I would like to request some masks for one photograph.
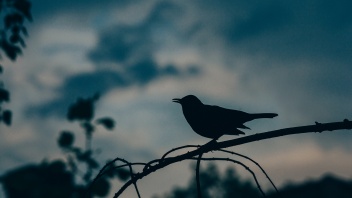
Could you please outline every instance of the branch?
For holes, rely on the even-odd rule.
[[[186,148],[198,148],[202,146],[198,145],[184,145],[186,146],[182,146],[172,149],[164,154],[161,159],[163,160],[167,155],[177,150],[183,149]]]
[[[145,166],[146,164],[147,163],[142,163],[136,162],[138,163],[129,163],[117,166],[112,167],[112,168],[105,171],[103,171],[107,168],[103,168],[102,169],[99,173],[94,179],[91,183],[89,188],[90,188],[94,185],[97,180],[98,180],[104,175],[108,172],[116,169],[122,168],[128,166],[142,165]],[[110,165],[111,166],[110,162],[109,161],[108,166]],[[103,166],[105,167],[107,165]]]
[[[175,151],[186,148],[198,148],[202,146],[198,145],[184,145],[186,146],[182,146],[174,148],[165,153],[160,159],[156,159],[149,162],[145,164],[145,166],[143,170],[143,171],[148,168],[155,163],[159,163],[165,159],[167,155]]]
[[[316,122],[316,124],[315,125],[311,125],[296,127],[282,129],[261,133],[247,136],[218,143],[218,148],[225,148],[239,145],[261,140],[273,138],[283,136],[297,134],[307,133],[314,132],[318,132],[320,133],[326,131],[332,131],[346,129],[352,129],[352,122],[346,119],[342,122],[336,122],[326,123],[324,124]]]
[[[173,157],[165,158],[162,160],[153,160],[153,162],[159,162],[155,165],[152,165],[152,163],[147,163],[151,165],[140,173],[135,174],[134,179],[131,179],[124,184],[119,190],[119,191],[115,193],[114,198],[116,198],[120,196],[128,186],[132,184],[133,182],[143,178],[151,173],[171,164],[191,158],[206,153],[210,151],[217,150],[228,147],[240,145],[256,141],[284,136],[289,135],[306,133],[313,132],[333,131],[337,130],[348,129],[352,129],[352,122],[346,119],[342,122],[336,122],[321,124],[322,123],[317,123],[314,125],[295,127],[276,130],[247,136],[242,137],[226,141],[220,142],[213,141],[212,143],[210,142],[203,146],[193,151],[188,152],[184,154]]]

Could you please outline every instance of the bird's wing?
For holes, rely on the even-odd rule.
[[[222,120],[223,122],[228,123],[236,123],[238,124],[238,128],[243,128],[247,129],[249,127],[244,126],[243,123],[247,122],[250,114],[240,111],[236,110],[228,109],[222,107],[209,105],[205,105],[206,111],[214,117],[215,117]]]
[[[213,105],[205,105],[208,110],[208,111],[213,113],[213,115],[223,116],[234,117],[247,117],[248,115],[249,114],[241,111],[230,109],[225,108]]]

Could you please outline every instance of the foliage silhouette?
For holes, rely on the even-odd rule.
[[[79,122],[86,139],[86,144],[84,148],[75,145],[75,137],[74,133],[68,130],[61,131],[57,141],[58,145],[65,155],[67,160],[42,161],[42,163],[36,164],[25,165],[16,169],[9,171],[0,177],[0,181],[4,188],[5,193],[8,198],[27,197],[39,198],[56,197],[73,197],[78,198],[98,196],[103,197],[109,193],[112,179],[117,179],[124,181],[128,179],[130,174],[126,169],[114,169],[108,170],[106,174],[90,188],[88,193],[88,188],[92,178],[92,174],[99,168],[99,164],[95,158],[97,151],[91,147],[92,136],[95,131],[97,126],[101,125],[108,130],[113,130],[115,125],[114,119],[108,117],[104,117],[95,119],[94,114],[94,109],[95,103],[99,98],[97,94],[90,98],[80,98],[69,107],[67,118],[70,121],[75,121]]]
[[[25,26],[25,21],[33,21],[32,17],[30,9],[31,9],[31,2],[27,0],[0,0],[0,13],[4,23],[0,23],[4,26],[0,30],[0,47],[7,57],[14,61],[18,55],[22,54],[22,49],[26,47],[25,43],[24,38],[28,36],[28,32]]]
[[[74,184],[74,175],[67,170],[67,166],[62,160],[56,160],[52,162],[43,162],[38,165],[34,164],[24,166],[10,171],[0,178],[7,197],[9,198],[28,197],[32,198],[39,197],[37,198],[46,197],[58,198],[65,197],[72,197],[71,194],[80,194],[80,188]]]
[[[27,0],[0,0],[0,16],[3,20],[1,24],[0,33],[0,47],[1,51],[0,54],[0,59],[2,58],[2,51],[10,60],[15,61],[18,55],[22,54],[22,51],[26,46],[24,38],[28,36],[28,32],[25,26],[25,21],[32,21],[31,8],[31,2]],[[12,112],[6,109],[4,110],[2,106],[2,102],[9,102],[10,98],[10,92],[4,88],[4,84],[0,79],[0,121],[7,125],[11,125],[12,119]],[[0,74],[4,73],[3,72],[3,67],[4,66],[0,65]]]
[[[261,197],[261,195],[256,187],[249,181],[241,179],[234,168],[229,167],[224,173],[221,173],[215,163],[208,163],[204,169],[200,168],[200,182],[202,185],[201,192],[203,197],[206,198],[220,197],[227,198],[233,197],[244,198]],[[196,177],[194,174],[186,187],[174,187],[174,189],[162,196],[156,196],[153,198],[192,198],[197,197],[198,193],[196,187]],[[195,167],[191,167],[192,171]]]
[[[214,163],[209,163],[205,169],[201,169],[200,174],[200,183],[204,184],[201,189],[203,197],[229,198],[235,197],[238,198],[256,198],[261,197],[260,193],[253,184],[253,183],[248,180],[241,179],[241,178],[234,168],[228,167],[222,174]],[[280,193],[282,197],[287,198],[336,198],[334,197],[343,198],[349,198],[352,194],[352,181],[344,180],[331,175],[326,175],[318,180],[312,181],[308,181],[296,184],[290,184],[281,188]],[[183,187],[174,187],[171,191],[159,196],[156,195],[152,198],[190,198],[197,197],[197,191],[195,181],[196,181],[194,173],[187,186]],[[266,194],[268,198],[279,198],[278,194],[274,192],[270,192]],[[194,171],[194,166],[190,168]]]
[[[280,191],[283,197],[288,198],[297,198],[295,197],[306,198],[350,198],[352,195],[352,180],[345,180],[332,175],[326,175],[319,180],[311,181],[307,181],[303,183],[299,184],[291,184],[284,187]],[[270,198],[277,198],[276,194],[271,194]]]
[[[2,105],[3,105],[4,102],[9,102],[10,100],[10,95],[9,91],[4,88],[4,85],[2,81],[0,79],[0,122],[2,122],[7,125],[11,125],[12,117],[12,113],[11,111],[7,109],[3,109]],[[2,72],[2,68],[0,64],[0,75]]]

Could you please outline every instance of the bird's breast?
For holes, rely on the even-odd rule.
[[[185,117],[187,121],[194,131],[198,132],[203,130],[204,124],[208,122],[207,119],[207,114],[204,113],[201,108],[183,108],[183,112]]]

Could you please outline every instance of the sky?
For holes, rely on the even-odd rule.
[[[89,97],[99,92],[101,97],[96,106],[96,117],[111,116],[118,123],[113,133],[101,130],[94,134],[93,145],[103,150],[98,157],[102,162],[118,156],[130,161],[146,162],[160,157],[171,148],[189,144],[204,144],[209,140],[194,133],[185,120],[179,105],[171,102],[173,98],[178,98],[191,94],[195,95],[206,103],[253,113],[270,112],[279,114],[277,118],[254,121],[247,124],[252,130],[246,130],[246,135],[283,128],[314,124],[314,122],[336,122],[351,117],[352,107],[350,101],[352,94],[350,73],[352,62],[352,23],[351,2],[346,0],[331,1],[323,0],[296,1],[256,0],[241,1],[181,0],[176,1],[150,0],[145,1],[113,0],[58,1],[32,0],[32,12],[34,21],[28,24],[29,36],[24,54],[14,62],[2,60],[5,72],[2,77],[11,94],[11,102],[5,105],[15,113],[12,127],[0,126],[0,175],[9,169],[29,163],[38,163],[44,159],[55,159],[63,156],[55,142],[61,130],[75,130],[79,143],[84,143],[76,123],[70,123],[65,118],[67,107],[79,97]],[[297,182],[331,173],[347,179],[352,179],[352,160],[351,131],[343,130],[334,132],[316,133],[276,138],[240,146],[230,149],[251,157],[260,163],[279,187],[290,182]],[[191,174],[188,162],[182,162],[139,181],[141,194],[147,197],[169,191],[173,185],[185,186]],[[125,196],[135,196],[132,187]],[[249,178],[249,174],[244,171],[241,175]],[[218,163],[221,168],[230,164]],[[219,140],[234,138],[226,136]],[[262,182],[268,186],[265,177]]]

